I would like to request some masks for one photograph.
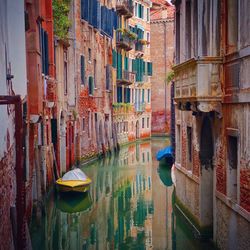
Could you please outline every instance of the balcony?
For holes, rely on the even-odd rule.
[[[135,73],[125,70],[122,70],[119,74],[119,70],[118,69],[117,78],[117,85],[123,85],[128,86],[134,83],[135,81]]]
[[[135,112],[136,112],[140,113],[145,111],[145,106],[146,106],[144,102],[136,102],[134,105]]]
[[[218,57],[204,57],[200,58],[194,58],[176,66],[173,68],[175,76],[175,100],[177,104],[178,109],[183,110],[191,110],[195,112],[206,112],[215,111],[220,112],[221,106],[221,99],[222,97],[220,79],[220,67],[222,63],[222,58]]]
[[[133,49],[134,42],[133,41],[126,32],[118,31],[116,31],[116,47],[122,49],[123,49],[127,51],[129,51]]]
[[[132,105],[129,103],[113,103],[113,110],[115,115],[122,115],[131,113],[134,110]]]
[[[123,15],[127,18],[131,18],[133,15],[134,9],[133,5],[133,1],[131,0],[117,0],[116,5],[116,10],[119,15]]]

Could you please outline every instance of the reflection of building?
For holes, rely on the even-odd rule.
[[[174,1],[176,7],[175,34],[176,45],[175,52],[176,65],[174,69],[175,73],[175,100],[177,104],[176,121],[176,190],[179,207],[188,210],[191,218],[205,235],[210,237],[213,229],[213,238],[221,249],[232,248],[243,249],[250,245],[249,238],[249,216],[250,210],[249,191],[249,140],[250,134],[249,111],[249,41],[249,16],[247,12],[250,8],[250,4],[248,0],[198,1],[181,1]]]

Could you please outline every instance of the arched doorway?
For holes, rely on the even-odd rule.
[[[139,139],[140,138],[139,129],[139,122],[137,119],[136,124],[136,139]]]
[[[208,116],[205,116],[202,122],[200,137],[200,160],[201,168],[200,197],[201,221],[202,225],[207,226],[211,226],[212,231],[213,219],[213,182],[214,184],[213,177],[214,173],[213,172],[213,157],[214,153],[213,136],[212,125],[210,120]]]

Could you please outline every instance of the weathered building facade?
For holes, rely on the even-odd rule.
[[[154,73],[151,79],[152,86],[154,86],[152,89],[151,105],[152,111],[152,134],[159,135],[170,134],[170,120],[171,106],[170,102],[171,96],[171,90],[170,83],[168,79],[168,75],[170,75],[172,71],[173,62],[174,46],[174,37],[173,33],[174,25],[174,7],[167,2],[163,0],[152,0],[152,6],[150,10],[151,19],[150,24],[151,37],[150,46],[150,54],[152,62],[154,66]]]
[[[27,94],[26,62],[25,39],[24,6],[24,1],[9,1],[1,0],[0,17],[0,107],[1,119],[0,140],[1,144],[0,149],[0,219],[0,230],[1,248],[6,249],[13,249],[17,243],[16,232],[20,234],[24,229],[24,211],[25,205],[24,188],[24,184],[22,148],[23,143],[22,138],[22,105],[26,102]],[[17,223],[13,224],[14,220]]]
[[[150,50],[149,46],[150,32],[150,11],[151,1],[117,1],[118,24],[118,28],[116,32],[116,50],[113,50],[113,67],[115,70],[116,79],[114,83],[114,95],[113,99],[114,119],[114,123],[117,133],[118,142],[121,144],[143,138],[151,137],[151,87],[150,78],[152,74],[152,64],[150,60]]]
[[[249,136],[248,132],[250,127],[249,118],[249,69],[248,65],[249,57],[249,35],[247,31],[249,27],[249,16],[244,12],[250,9],[248,1],[241,0],[215,1],[194,1],[173,1],[176,7],[175,20],[175,80],[176,124],[176,190],[178,207],[185,211],[205,236],[210,236],[213,231],[213,238],[218,247],[222,249],[246,249],[249,244],[249,207],[250,203],[249,196]]]
[[[27,218],[31,216],[32,208],[34,204],[39,208],[39,203],[42,199],[42,195],[55,180],[54,169],[56,158],[56,122],[56,112],[55,108],[56,100],[55,68],[54,55],[54,32],[53,21],[52,0],[44,2],[42,1],[33,2],[25,1],[26,29],[26,45],[27,67],[27,81],[28,79],[27,90],[28,94],[27,101],[27,127],[26,136],[27,146],[26,173]]]
[[[116,27],[116,23],[117,17],[115,9],[115,1],[110,1],[108,4],[103,1],[89,1],[75,1],[75,13],[74,15],[76,47],[75,45],[76,65],[76,81],[77,100],[79,120],[79,126],[78,130],[80,142],[80,158],[86,159],[99,153],[104,153],[111,150],[114,144],[114,139],[112,127],[112,73],[111,69],[112,59],[112,45],[113,31]]]

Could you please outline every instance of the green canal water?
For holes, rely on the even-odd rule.
[[[175,211],[174,200],[174,187],[171,176],[171,171],[165,166],[160,166],[155,157],[156,152],[170,143],[167,139],[159,138],[123,146],[118,154],[82,166],[81,169],[93,180],[89,192],[83,195],[62,196],[52,192],[46,200],[45,206],[41,216],[34,216],[30,228],[31,238],[33,249],[67,249],[74,250],[97,249],[101,250],[110,249],[155,249],[159,250],[168,249],[214,249],[209,242],[203,242],[196,238],[191,227],[187,224],[181,215]]]

